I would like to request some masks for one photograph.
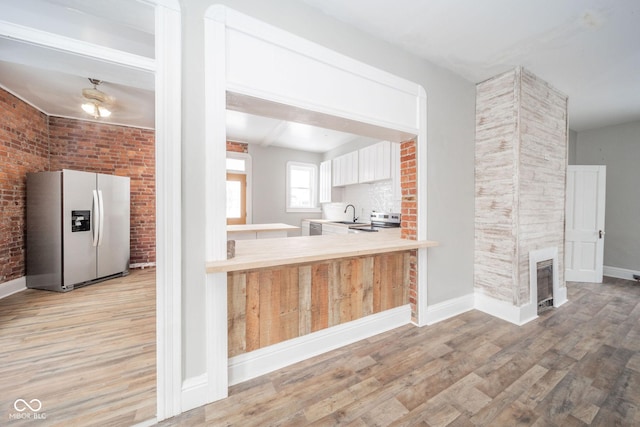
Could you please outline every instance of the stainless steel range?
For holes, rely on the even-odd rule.
[[[352,232],[356,232],[360,231],[365,232],[376,232],[381,229],[394,228],[399,228],[401,225],[401,213],[372,212],[370,219],[370,225],[364,226],[351,226],[350,229]]]

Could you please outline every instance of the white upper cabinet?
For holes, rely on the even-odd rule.
[[[390,179],[392,178],[391,169],[391,143],[388,141],[383,141],[359,150],[359,183],[365,183]]]
[[[332,170],[332,182],[334,187],[342,186],[361,183],[367,183],[384,180],[388,180],[393,178],[392,169],[392,147],[397,145],[385,140],[367,147],[342,155],[333,159]]]
[[[359,168],[358,164],[359,158],[359,154],[357,150],[340,156],[333,159],[332,169],[333,181],[333,186],[344,186],[358,183]]]
[[[332,160],[327,160],[320,163],[319,180],[319,203],[324,203],[331,202],[332,178]]]

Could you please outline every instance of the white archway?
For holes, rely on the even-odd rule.
[[[368,132],[388,132],[417,137],[418,161],[418,190],[427,188],[426,159],[426,93],[421,86],[357,61],[220,5],[213,5],[205,13],[205,112],[206,210],[205,240],[207,260],[226,259],[226,232],[225,205],[217,202],[225,199],[225,167],[226,133],[223,125],[229,94],[250,99],[259,99],[315,114],[315,119],[322,120],[325,127],[344,125],[355,126]],[[193,407],[226,397],[228,388],[227,327],[226,311],[227,290],[225,272],[207,275],[205,306],[207,376],[203,383],[191,389],[191,397],[199,396],[201,401],[191,400],[189,406]],[[419,325],[426,325],[426,249],[420,249],[418,255]],[[418,197],[418,239],[426,241],[426,197]],[[322,82],[331,81],[331,85],[316,85],[312,78],[320,76]]]

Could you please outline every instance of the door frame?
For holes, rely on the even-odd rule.
[[[246,176],[246,224],[253,224],[252,207],[252,158],[250,154],[242,152],[226,151],[226,158],[233,159],[243,160],[245,164],[245,170],[239,170],[227,169],[226,173],[245,174]]]
[[[248,223],[247,196],[247,175],[244,173],[235,172],[231,171],[227,171],[227,181],[236,181],[241,183],[241,200],[240,217],[236,218],[231,218],[227,217],[227,225],[243,225]],[[240,178],[238,179],[229,179],[231,178]]]
[[[156,364],[157,376],[156,381],[157,421],[175,416],[182,412],[182,323],[182,189],[181,167],[182,157],[182,22],[180,0],[144,0],[155,6],[155,60],[156,180]]]
[[[181,297],[182,293],[181,196],[181,112],[181,74],[181,10],[179,0],[140,0],[154,7],[155,23],[155,59],[144,57],[113,49],[0,20],[0,32],[3,36],[45,47],[92,58],[110,63],[154,73],[155,82],[156,212],[156,334],[157,404],[156,419],[161,420],[181,413],[182,359],[182,324]]]
[[[573,262],[565,262],[565,276],[566,280],[598,283],[602,283],[604,263],[604,239],[605,221],[606,199],[606,166],[598,165],[569,165],[567,169],[567,192],[565,212],[565,217],[568,219],[573,211],[574,207],[569,205],[574,193],[570,192],[569,183],[569,174],[573,171],[580,171],[598,173],[599,179],[597,183],[597,191],[598,195],[604,195],[599,199],[600,205],[595,208],[597,209],[596,216],[597,216],[596,233],[600,232],[600,237],[596,237],[596,256],[601,262],[597,263],[593,279],[585,279],[582,277],[576,277],[567,267],[567,265],[573,265]],[[565,256],[574,255],[575,251],[567,251],[568,233],[568,226],[569,222],[567,219],[565,233]]]

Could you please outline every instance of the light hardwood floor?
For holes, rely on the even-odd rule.
[[[640,425],[640,284],[607,278],[605,285],[569,283],[569,303],[520,328],[475,310],[426,328],[405,326],[230,388],[230,397],[162,422],[160,426],[269,426],[332,425],[517,426]],[[123,278],[62,294],[30,290],[0,300],[0,425],[127,426],[155,417],[155,279],[153,270],[141,270]],[[42,400],[46,420],[9,420],[17,398]]]
[[[156,417],[156,400],[155,269],[132,270],[130,275],[62,293],[28,289],[0,300],[0,426],[28,425],[33,426],[128,426]],[[20,419],[13,403],[18,399],[39,399],[43,406],[37,414],[46,419]],[[32,413],[27,409],[24,414]]]
[[[325,426],[343,425],[354,426],[584,426],[640,426],[640,286],[634,282],[606,278],[606,284],[568,284],[569,302],[560,308],[546,312],[534,321],[519,327],[477,311],[472,311],[429,327],[405,326],[230,388],[230,398],[188,412],[163,422],[160,426],[300,426],[304,425]]]

